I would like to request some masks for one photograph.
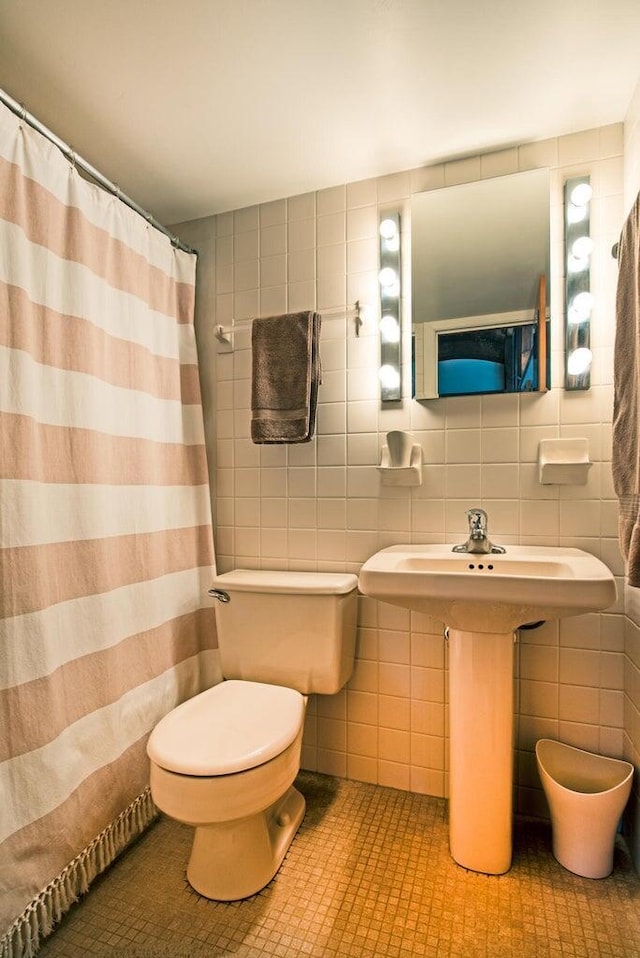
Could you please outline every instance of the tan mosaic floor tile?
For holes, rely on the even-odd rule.
[[[240,903],[215,903],[199,897],[184,878],[192,831],[163,817],[99,879],[41,948],[40,958],[209,958],[231,954],[237,958],[598,958],[638,958],[640,954],[640,880],[621,841],[616,848],[614,875],[601,881],[585,880],[566,871],[552,857],[549,825],[535,822],[516,822],[513,867],[505,876],[486,876],[463,870],[452,861],[448,851],[446,804],[444,800],[303,772],[296,783],[307,799],[306,817],[277,876],[262,892]]]

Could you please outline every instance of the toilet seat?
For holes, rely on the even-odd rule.
[[[299,692],[285,687],[237,680],[226,680],[186,701],[165,716],[153,730],[147,746],[148,755],[155,764],[168,771],[184,775],[209,777],[222,776],[244,771],[266,763],[286,750],[300,732],[304,718],[305,700]]]

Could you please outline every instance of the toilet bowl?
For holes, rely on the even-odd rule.
[[[594,754],[553,740],[543,739],[536,743],[536,760],[542,784],[550,810],[552,829],[553,853],[558,862],[570,871],[580,876],[594,879],[607,877],[612,872],[615,837],[618,825],[630,793],[634,767],[628,762]]]
[[[196,828],[187,874],[190,883],[201,895],[218,900],[233,900],[247,897],[268,883],[278,869],[304,814],[304,797],[292,786],[299,767],[306,698],[296,691],[283,687],[229,680],[195,696],[165,716],[153,732],[148,745],[151,790],[156,805],[170,817]]]
[[[334,694],[347,682],[354,664],[356,618],[356,576],[324,573],[297,573],[239,570],[216,577],[213,592],[221,601],[215,608],[221,666],[225,680],[179,705],[159,722],[148,740],[151,795],[158,808],[172,818],[196,828],[186,878],[196,891],[213,900],[228,901],[250,897],[266,885],[276,874],[304,816],[305,800],[293,784],[299,770],[307,693]]]

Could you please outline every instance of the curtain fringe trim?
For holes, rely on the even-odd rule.
[[[16,919],[0,941],[0,958],[35,958],[42,939],[48,936],[56,925],[78,899],[87,892],[92,881],[106,869],[129,844],[142,833],[157,816],[158,812],[152,800],[148,786],[133,802],[92,841],[33,899]]]

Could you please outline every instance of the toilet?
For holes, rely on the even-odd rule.
[[[307,696],[312,693],[334,695],[347,683],[353,669],[357,618],[357,576],[346,574],[237,570],[216,576],[210,594],[217,599],[215,611],[221,669],[225,680],[172,709],[156,726],[148,741],[151,795],[158,808],[168,816],[196,828],[186,876],[195,891],[212,900],[229,901],[250,897],[266,885],[275,876],[304,816],[305,800],[293,784],[299,768]]]
[[[539,773],[550,811],[552,827],[553,854],[560,864],[570,871],[580,876],[594,879],[607,877],[613,869],[613,857],[616,831],[631,790],[633,766],[628,762],[594,754],[550,739],[540,739],[536,745],[536,756]]]

